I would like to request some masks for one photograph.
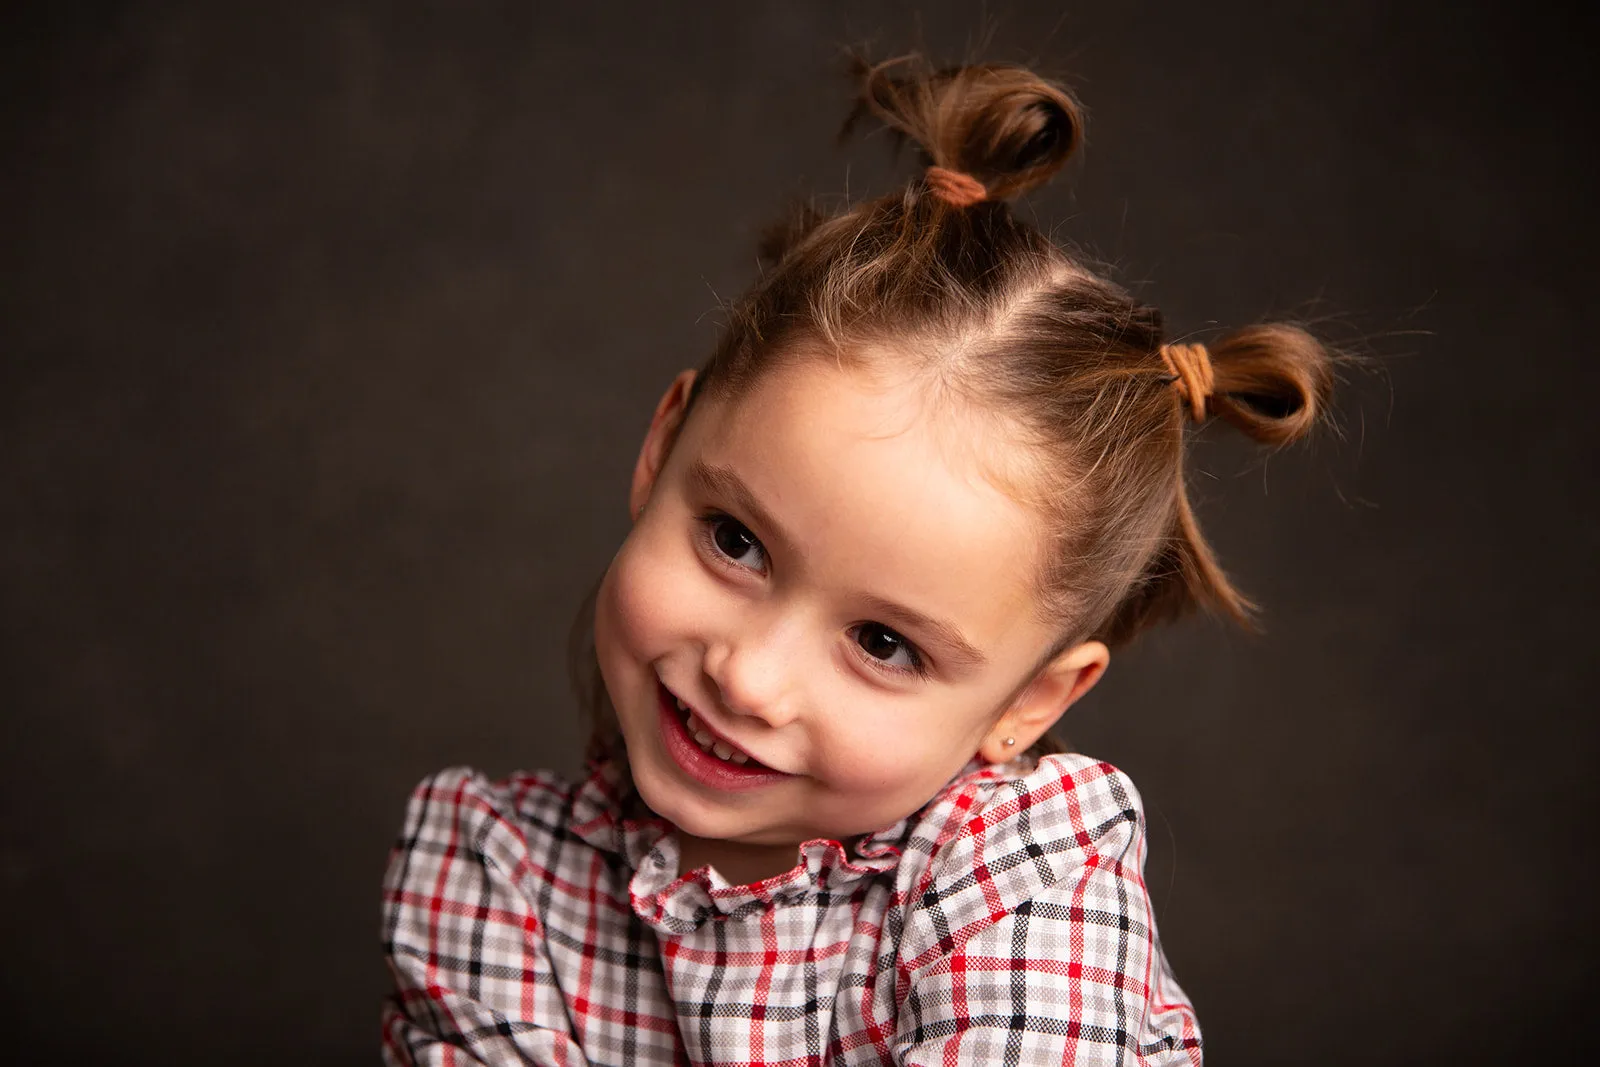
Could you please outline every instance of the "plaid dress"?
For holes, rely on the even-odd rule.
[[[603,767],[575,786],[544,772],[491,781],[466,769],[445,770],[417,787],[385,878],[382,933],[396,989],[384,1004],[383,1037],[387,1064],[1120,1064],[1199,1064],[1201,1040],[1195,1016],[1161,953],[1143,877],[1146,823],[1132,782],[1111,766],[1074,754],[1027,763],[970,766],[919,812],[845,850],[836,840],[807,841],[790,872],[750,885],[732,886],[710,867],[678,876],[677,836],[664,820],[623,818],[613,772]]]

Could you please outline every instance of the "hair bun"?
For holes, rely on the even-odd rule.
[[[908,138],[922,150],[927,163],[972,176],[985,185],[989,198],[1008,198],[1043,184],[1058,171],[1082,141],[1082,118],[1079,106],[1067,91],[1022,67],[990,64],[931,70],[920,56],[913,55],[873,65],[857,58],[855,72],[860,81],[861,98],[846,124],[846,133],[863,114],[870,112],[903,139]]]
[[[1333,360],[1325,346],[1305,330],[1286,324],[1264,324],[1232,330],[1210,346],[1210,359],[1216,377],[1212,402],[1217,414],[1256,441],[1280,446],[1305,436],[1316,426],[1330,402],[1333,389]]]

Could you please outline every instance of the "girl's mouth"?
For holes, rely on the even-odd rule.
[[[712,732],[690,707],[658,681],[658,701],[660,706],[662,731],[668,752],[686,774],[705,785],[724,790],[748,789],[780,780],[791,776],[765,765]]]

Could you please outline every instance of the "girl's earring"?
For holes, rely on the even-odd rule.
[[[1014,737],[1007,737],[1004,741],[1005,747],[1010,748],[1015,746],[1016,742]]]

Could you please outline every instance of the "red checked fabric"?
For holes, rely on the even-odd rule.
[[[789,873],[749,886],[732,886],[708,867],[677,877],[677,837],[664,821],[622,819],[610,771],[601,770],[575,788],[548,774],[525,774],[494,783],[463,768],[444,771],[417,787],[385,880],[383,934],[397,990],[386,1003],[382,1035],[388,1064],[1076,1064],[1199,1065],[1201,1040],[1194,1013],[1162,956],[1143,879],[1146,828],[1138,795],[1127,778],[1105,763],[1065,754],[1025,767],[972,765],[919,813],[860,842],[852,856],[836,841],[807,841]]]

